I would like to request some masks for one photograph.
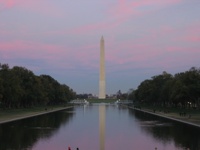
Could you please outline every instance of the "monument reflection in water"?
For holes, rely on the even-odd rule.
[[[95,104],[84,106],[80,105],[74,106],[73,109],[57,112],[13,122],[2,124],[0,126],[0,150],[17,150],[21,149],[44,150],[65,150],[70,146],[72,150],[75,150],[78,146],[80,150],[155,150],[156,146],[158,150],[185,150],[186,148],[190,148],[190,150],[200,150],[200,129],[154,116],[127,108],[123,106],[110,105],[106,104]]]
[[[105,150],[105,105],[103,104],[101,105],[99,105],[99,136],[100,150]]]

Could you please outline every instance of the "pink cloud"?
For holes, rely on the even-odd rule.
[[[15,2],[14,0],[0,0],[0,5],[1,5],[3,9],[8,9],[14,6]]]
[[[192,47],[178,46],[167,46],[166,49],[168,52],[183,52],[181,53],[192,52],[190,51],[195,52],[199,52],[200,53],[200,51],[197,49],[199,48]]]
[[[53,44],[34,42],[18,40],[14,41],[8,42],[0,42],[0,55],[1,61],[8,61],[4,63],[10,63],[12,60],[11,64],[15,64],[16,66],[16,60],[20,60],[26,59],[31,61],[32,60],[42,61],[52,67],[66,69],[73,69],[77,67],[83,67],[80,69],[87,69],[98,68],[98,56],[100,56],[96,53],[99,52],[96,47],[96,45],[87,45],[76,49],[72,47],[66,46],[62,46]]]
[[[4,42],[0,42],[0,49],[1,57],[3,60],[16,59],[36,59],[40,59],[45,61],[49,63],[54,62],[57,60],[61,59],[63,52],[64,54],[68,51],[64,47],[51,44],[46,44],[35,42],[31,42],[16,40],[17,41]]]
[[[71,33],[76,34],[84,34],[93,31],[100,31],[98,30],[107,31],[112,30],[119,26],[121,24],[125,22],[131,18],[137,17],[149,13],[149,10],[147,9],[142,9],[140,8],[147,7],[151,7],[155,8],[155,10],[161,9],[161,8],[176,4],[182,2],[182,0],[172,0],[164,1],[156,0],[152,0],[146,1],[148,0],[142,0],[135,2],[130,1],[126,0],[120,0],[114,5],[109,7],[104,13],[105,17],[105,21],[103,22],[95,22],[92,24],[87,24],[80,27],[74,28],[71,32]]]
[[[100,31],[104,30],[107,30],[112,29],[118,26],[119,24],[119,23],[114,21],[112,22],[107,23],[109,22],[100,22],[92,24],[81,26],[83,27],[77,27],[73,29],[72,29],[70,33],[73,34],[83,34],[87,33],[88,35],[89,31],[97,31],[102,30]]]
[[[130,46],[130,44],[128,48],[126,46],[120,45],[118,48],[118,46],[114,48],[118,49],[114,51],[116,52],[111,51],[107,54],[106,61],[107,64],[109,69],[111,67],[111,71],[110,69],[107,70],[110,72],[119,70],[123,69],[124,70],[128,70],[139,67],[149,67],[157,65],[156,62],[156,58],[163,53],[158,50],[158,49],[151,48],[147,46],[143,45],[134,45]],[[124,45],[126,45],[125,43]],[[124,50],[125,49],[127,50]]]
[[[185,30],[184,28],[185,34],[181,37],[179,39],[184,41],[185,42],[199,43],[200,41],[200,30],[199,25],[200,27],[200,22],[195,23],[197,22],[193,23],[187,27]]]
[[[164,70],[169,68],[173,66],[179,65],[180,67],[180,62],[184,62],[183,65],[193,66],[195,65],[193,60],[198,59],[200,52],[198,48],[193,45],[186,43],[190,41],[182,43],[180,38],[183,34],[179,34],[179,30],[169,26],[162,26],[158,28],[148,31],[150,33],[140,38],[134,39],[117,42],[111,41],[111,43],[107,46],[106,50],[107,56],[106,54],[107,64],[111,65],[113,70],[119,70],[120,67],[123,67],[123,69],[128,69],[140,67],[150,67],[154,66],[163,68]],[[191,33],[198,35],[199,32],[196,32],[200,29],[195,29],[192,31],[188,30],[186,33],[182,33],[187,37],[187,32]],[[163,38],[163,40],[159,39]],[[174,41],[176,38],[176,42]]]
[[[64,15],[62,14],[64,14],[62,10],[55,6],[53,2],[39,1],[35,1],[19,0],[0,0],[0,5],[3,5],[4,10],[5,9],[9,9],[14,7],[19,8],[21,8],[27,11],[31,11],[30,12],[42,14],[47,16],[51,15],[49,16],[53,17],[51,16],[56,17],[60,17]]]
[[[188,57],[196,59],[200,51],[195,45],[190,45],[194,42],[199,42],[199,35],[200,31],[199,26],[196,22],[192,25],[184,27],[178,29],[173,26],[167,25],[161,26],[144,32],[148,33],[143,36],[137,38],[120,41],[116,41],[113,39],[106,40],[106,54],[107,64],[111,66],[118,66],[111,69],[118,70],[120,66],[124,69],[133,68],[136,66],[147,67],[155,66],[165,68],[169,68],[169,66],[175,66],[174,64],[180,65],[180,62],[186,62],[183,60],[187,60],[187,63],[192,65],[192,59],[189,59]]]
[[[135,3],[128,2],[125,0],[119,0],[119,3],[118,1],[117,5],[114,6],[108,10],[108,14],[111,16],[116,17],[121,17],[126,19],[130,17],[131,16],[135,15],[139,15],[140,14],[139,11],[138,12],[135,8],[135,6],[136,8]]]
[[[184,39],[187,41],[196,42],[200,42],[200,35],[191,35],[189,36],[188,36]]]
[[[7,8],[10,8],[14,6],[15,2],[11,0],[8,0],[6,3]]]
[[[167,38],[167,40],[174,43],[175,41],[176,43],[177,44],[184,45],[198,43],[200,42],[200,30],[199,25],[200,27],[200,22],[190,22],[185,25],[178,28],[170,26],[162,26],[156,29],[150,31],[151,39],[166,38]]]
[[[182,2],[182,0],[169,0],[165,1],[157,0],[146,0],[134,1],[122,0],[118,0],[117,4],[109,8],[108,12],[109,18],[117,18],[120,23],[121,23],[133,17],[135,17],[149,13],[149,9],[146,8],[150,7],[154,8],[154,11],[161,8],[166,7],[169,5],[174,5],[178,3]]]
[[[31,52],[31,50],[34,54],[34,51],[40,51],[40,52],[44,51],[48,51],[50,53],[56,52],[56,48],[58,51],[59,49],[57,46],[48,44],[37,43],[28,41],[16,40],[14,41],[4,42],[0,43],[1,52],[22,52],[22,56],[24,54],[26,54],[26,52]]]

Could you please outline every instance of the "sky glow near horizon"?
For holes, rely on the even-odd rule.
[[[22,66],[33,71],[36,75],[47,74],[51,76],[59,82],[67,85],[73,89],[76,93],[90,93],[98,95],[100,43],[101,36],[103,35],[105,40],[106,78],[106,90],[107,94],[114,94],[119,90],[126,92],[131,88],[136,89],[141,82],[165,71],[172,74],[189,70],[192,66],[200,68],[200,2],[196,0],[114,0],[105,1],[89,0],[84,1],[80,0],[75,1],[65,0],[36,0],[32,1],[24,0],[0,0],[0,63],[7,63],[11,66]]]

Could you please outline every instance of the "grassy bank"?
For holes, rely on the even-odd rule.
[[[68,106],[59,105],[57,106],[49,106],[45,107],[43,106],[30,108],[18,109],[12,109],[4,110],[0,109],[0,123],[3,123],[12,121],[16,120],[30,117],[34,116],[48,113],[64,109],[66,109],[71,106]]]
[[[116,102],[116,99],[87,99],[88,102],[93,103],[112,103]]]
[[[145,105],[140,107],[142,108],[141,109],[146,111],[149,112],[160,115],[176,119],[192,123],[199,125],[200,125],[200,111],[199,109],[187,108],[181,108],[167,107],[167,108],[156,106],[158,107],[153,106],[149,106]]]

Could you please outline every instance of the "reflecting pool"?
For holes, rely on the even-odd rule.
[[[50,150],[68,150],[68,147],[71,147],[71,150],[76,150],[77,146],[81,150],[155,150],[156,147],[159,150],[185,150],[186,148],[190,148],[190,150],[200,150],[200,129],[198,128],[185,125],[137,111],[122,106],[101,104],[92,104],[94,105],[75,106],[74,108],[44,115],[21,120],[0,125],[0,150]]]

